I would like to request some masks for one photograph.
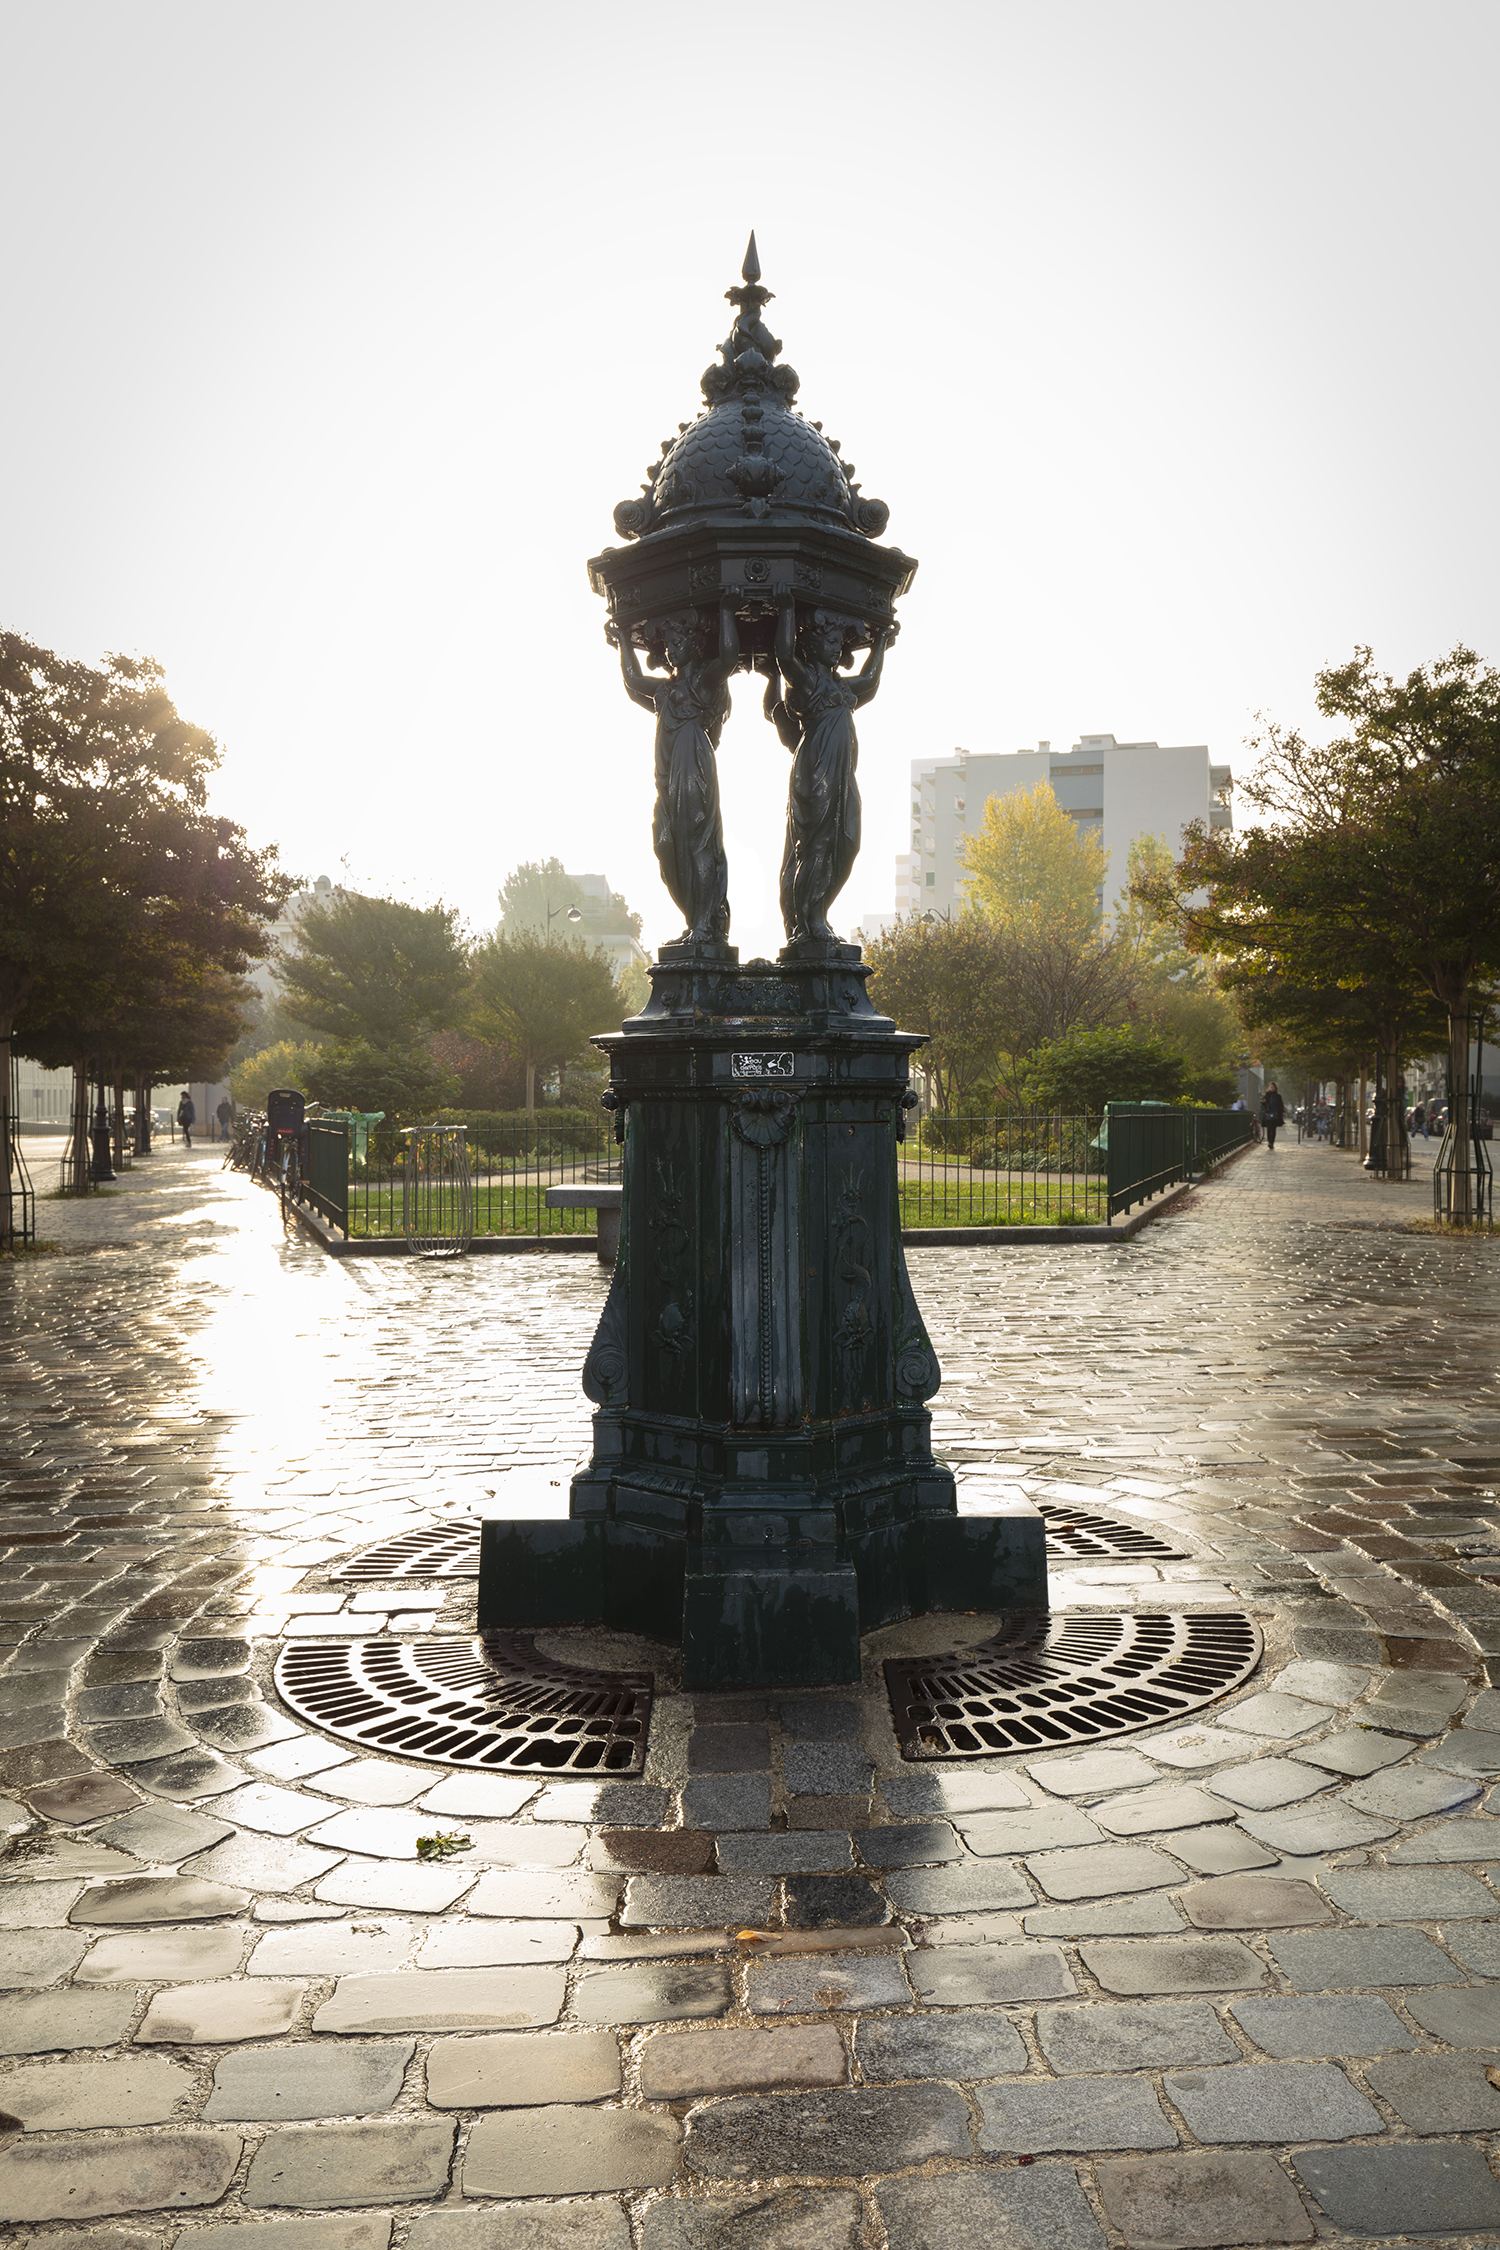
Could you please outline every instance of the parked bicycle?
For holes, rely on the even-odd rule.
[[[299,1089],[272,1089],[268,1094],[261,1174],[279,1193],[283,1223],[288,1221],[297,1202],[301,1200],[305,1160],[305,1097]]]

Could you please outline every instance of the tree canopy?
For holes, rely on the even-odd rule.
[[[592,1033],[619,1028],[626,1006],[604,955],[591,948],[530,935],[513,940],[503,934],[490,938],[473,956],[469,1028],[480,1038],[506,1047],[526,1068],[527,1109],[534,1108],[536,1070],[562,1069],[583,1052]]]
[[[1186,1089],[1184,1058],[1152,1032],[1129,1026],[1073,1030],[1062,1038],[1040,1046],[1029,1063],[1023,1083],[1024,1098],[1038,1108],[1097,1115],[1107,1102],[1180,1101]]]
[[[379,1047],[406,1045],[453,1022],[460,1010],[468,962],[456,910],[440,903],[424,909],[393,899],[336,890],[326,900],[308,904],[298,916],[293,946],[279,957],[277,976],[283,1005],[296,1020],[337,1040]]]
[[[1098,895],[1107,874],[1108,852],[1060,807],[1049,783],[1040,781],[1033,790],[1017,790],[987,798],[980,827],[963,847],[962,862],[970,878],[968,898],[994,920],[1009,926],[1059,925],[1083,931],[1095,926],[1099,918]]]
[[[589,895],[554,855],[543,862],[524,862],[512,870],[500,888],[501,925],[498,934],[510,939],[528,935],[548,936],[548,909],[552,909],[551,935],[568,939],[580,937],[592,945],[599,937],[627,935],[640,938],[641,917],[630,910],[623,895],[611,892],[606,902]],[[566,911],[570,906],[578,908],[580,923],[568,922]]]

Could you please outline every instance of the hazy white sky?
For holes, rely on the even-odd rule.
[[[180,707],[225,745],[219,802],[298,871],[455,903],[487,925],[508,867],[552,852],[627,892],[653,944],[679,927],[650,854],[651,718],[626,702],[584,569],[666,434],[692,415],[752,223],[803,409],[837,435],[920,569],[880,696],[860,718],[866,847],[834,922],[889,908],[911,757],[1072,741],[1082,731],[1203,742],[1236,766],[1256,708],[1309,720],[1312,672],[1366,639],[1397,670],[1466,638],[1497,659],[1497,8],[1492,0],[1072,0],[804,2],[797,10],[280,0],[2,0],[0,183],[7,220],[0,621],[82,657],[116,647],[159,656]],[[788,761],[744,681],[720,753],[735,929],[744,958],[782,942],[773,902]]]

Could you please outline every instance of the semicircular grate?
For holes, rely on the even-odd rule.
[[[901,1754],[911,1760],[962,1759],[1094,1742],[1152,1725],[1167,1725],[1231,1692],[1249,1676],[1260,1660],[1263,1639],[1254,1621],[1243,1613],[1153,1613],[1131,1615],[1094,1613],[1018,1622],[973,1648],[933,1657],[888,1659],[884,1667]]]
[[[1087,1511],[1065,1502],[1043,1499],[1034,1502],[1044,1520],[1048,1550],[1070,1559],[1187,1560],[1184,1550],[1143,1527],[1111,1517]]]
[[[464,1767],[630,1777],[643,1771],[654,1687],[653,1675],[600,1672],[541,1657],[526,1634],[492,1633],[467,1638],[383,1639],[346,1643],[296,1642],[284,1647],[274,1670],[277,1689],[290,1710],[327,1734],[396,1756]]]
[[[456,1523],[426,1526],[385,1541],[349,1562],[335,1574],[343,1581],[427,1580],[477,1578],[479,1574],[480,1526],[478,1519],[468,1518]]]

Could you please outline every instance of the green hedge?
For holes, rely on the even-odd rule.
[[[499,1111],[446,1108],[435,1112],[435,1122],[468,1126],[471,1147],[489,1156],[500,1155],[509,1158],[543,1151],[587,1152],[614,1138],[610,1117],[603,1110],[543,1107],[530,1114],[523,1110]]]

